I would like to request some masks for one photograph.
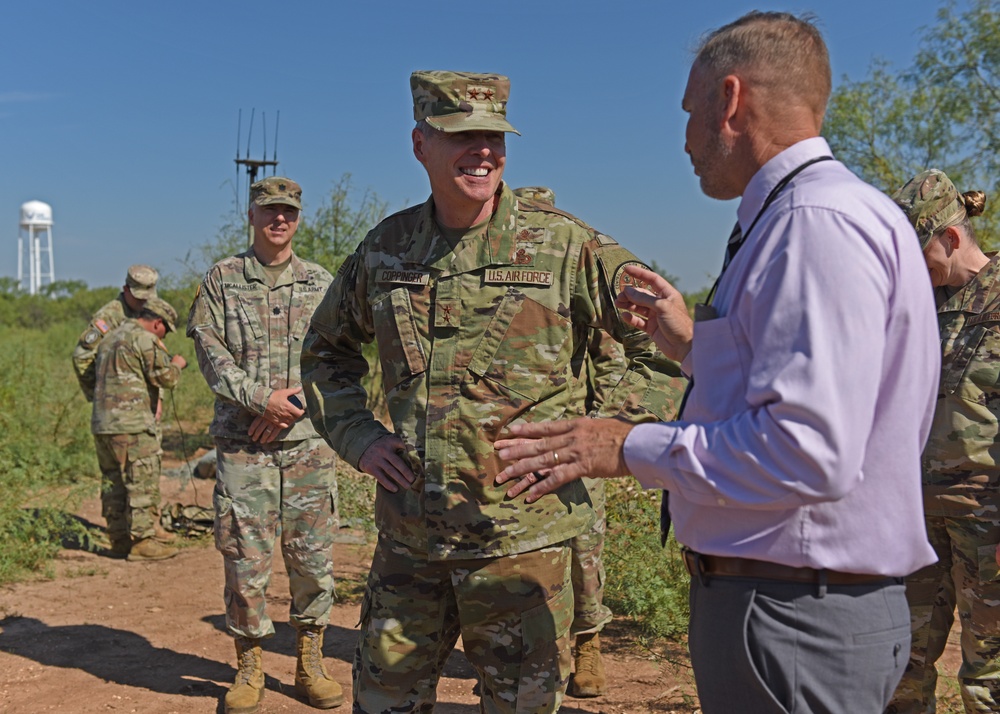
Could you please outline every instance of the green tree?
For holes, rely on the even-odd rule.
[[[996,0],[972,0],[963,11],[951,0],[938,11],[936,24],[923,30],[918,52],[909,68],[896,72],[883,60],[876,60],[863,80],[845,78],[832,95],[823,131],[837,156],[866,180],[890,193],[916,174],[930,167],[944,170],[961,190],[981,189],[987,193],[987,213],[974,223],[984,244],[994,244],[1000,236],[1000,210],[990,210],[990,201],[1000,200],[1000,6]]]
[[[335,273],[345,258],[352,254],[367,232],[385,217],[389,205],[370,189],[366,189],[358,196],[351,182],[351,174],[345,173],[335,182],[329,194],[325,197],[317,210],[300,226],[295,239],[295,250],[299,256],[318,263]]]

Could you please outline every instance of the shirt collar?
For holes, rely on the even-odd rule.
[[[971,281],[961,288],[953,295],[942,303],[938,309],[938,313],[958,311],[976,314],[982,313],[990,303],[995,302],[995,286],[1000,276],[1000,254],[990,254],[990,260]]]
[[[480,258],[475,261],[479,264],[513,264],[516,253],[516,230],[518,216],[517,201],[513,193],[506,183],[502,183],[499,199],[486,229],[486,237],[484,245],[477,247],[475,252],[480,254]],[[450,264],[453,258],[452,251],[438,229],[433,217],[434,204],[432,196],[421,206],[415,226],[402,257],[405,262],[427,264],[433,264],[439,260],[442,252]]]
[[[799,166],[810,159],[833,154],[824,137],[814,137],[794,144],[773,157],[768,161],[754,174],[744,191],[737,213],[741,229],[745,232],[760,210],[770,192],[782,179]]]
[[[244,259],[244,276],[247,281],[256,281],[268,284],[268,279],[262,265],[257,258],[252,248],[241,255]],[[294,282],[310,282],[313,278],[303,263],[293,252],[289,266],[291,269],[292,281],[285,279],[273,287],[279,287]],[[289,274],[285,272],[283,276]]]

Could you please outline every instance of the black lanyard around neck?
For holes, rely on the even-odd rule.
[[[833,160],[832,156],[826,155],[811,159],[801,164],[783,177],[774,187],[765,199],[761,207],[746,231],[742,233],[738,220],[727,244],[727,251],[722,270],[713,285],[706,299],[705,304],[710,305],[723,275],[738,251],[746,241],[764,213],[775,200],[784,188],[802,171],[809,166],[818,162],[828,160]]]

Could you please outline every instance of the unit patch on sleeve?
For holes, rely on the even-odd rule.
[[[632,287],[644,289],[650,292],[654,292],[649,283],[638,279],[627,273],[624,270],[626,266],[636,266],[650,271],[650,268],[639,261],[626,261],[619,265],[614,274],[611,287],[614,294],[616,295],[620,293],[627,287]]]

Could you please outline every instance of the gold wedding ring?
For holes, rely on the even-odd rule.
[[[554,451],[552,452],[553,456],[554,465],[557,466],[559,465],[559,460],[558,453]]]

